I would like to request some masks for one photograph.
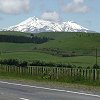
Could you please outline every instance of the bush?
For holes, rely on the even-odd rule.
[[[28,63],[27,61],[20,61],[16,59],[3,59],[5,60],[1,60],[0,63],[0,64],[7,65],[12,65],[17,66],[20,67],[18,66],[25,67],[29,64]]]
[[[24,61],[21,62],[21,64],[20,62],[18,66],[25,67],[29,66],[28,65],[28,62]]]
[[[20,67],[27,67],[28,65],[31,66],[41,66],[54,67],[62,67],[71,68],[75,68],[76,66],[75,65],[67,64],[58,63],[50,62],[46,62],[37,60],[31,61],[33,62],[26,61],[22,61],[15,59],[3,59],[5,60],[1,60],[0,63],[0,64],[7,65],[12,65]]]
[[[100,67],[98,64],[94,64],[96,65],[93,65],[93,69],[99,69]]]
[[[1,59],[0,64],[9,65],[13,65],[17,66],[19,63],[19,61],[15,59],[4,59],[6,60],[2,60]]]

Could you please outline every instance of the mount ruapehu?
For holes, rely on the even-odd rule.
[[[76,23],[72,21],[64,22],[55,22],[47,20],[40,19],[35,17],[31,17],[26,20],[22,22],[17,25],[8,27],[8,28],[1,29],[1,31],[15,31],[24,32],[33,33],[48,32],[84,32],[88,33],[89,31],[89,33],[94,32],[90,30],[80,25],[79,25]]]

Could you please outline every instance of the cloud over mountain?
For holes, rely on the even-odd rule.
[[[41,16],[42,19],[46,20],[55,21],[59,21],[60,18],[58,13],[54,11],[55,12],[44,12]]]
[[[22,12],[27,12],[28,11],[30,6],[29,5],[30,1],[29,3],[29,0],[0,0],[0,11],[1,13],[12,14],[18,14]]]
[[[73,0],[73,1],[69,3],[65,6],[62,8],[64,12],[75,13],[85,13],[89,11],[89,7],[88,6],[84,4],[84,0]]]

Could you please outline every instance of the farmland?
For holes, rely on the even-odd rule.
[[[12,53],[2,53],[0,57],[1,57],[2,61],[4,59],[16,59],[21,60],[28,61],[32,62],[30,61],[36,60],[43,61],[49,63],[50,62],[57,63],[66,64],[70,64],[75,65],[79,67],[80,66],[84,67],[84,68],[89,66],[92,67],[93,67],[93,66],[95,63],[95,56],[83,56],[69,57],[61,57],[55,56],[48,54],[36,52],[14,52]],[[100,57],[98,57],[98,64],[100,64]]]
[[[58,63],[65,64],[72,64],[79,67],[79,66],[84,67],[92,67],[95,63],[95,50],[97,47],[98,51],[98,64],[100,64],[100,44],[100,34],[96,33],[74,33],[56,32],[50,32],[46,33],[42,33],[33,35],[35,36],[43,38],[44,37],[48,38],[52,38],[54,40],[50,40],[44,43],[38,43],[40,44],[34,43],[18,43],[0,42],[0,59],[16,59],[28,61],[38,60],[48,62]],[[0,35],[20,36],[30,37],[31,35],[30,33],[14,32],[0,32]]]

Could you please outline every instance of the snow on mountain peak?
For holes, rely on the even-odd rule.
[[[28,32],[33,33],[48,32],[63,32],[61,31],[66,32],[89,32],[89,30],[88,29],[83,27],[80,25],[79,25],[76,23],[72,21],[64,22],[54,22],[41,19],[38,18],[34,16],[35,17],[31,17],[17,25],[9,27],[10,28],[3,29],[7,31],[9,30],[10,31],[15,31]]]

